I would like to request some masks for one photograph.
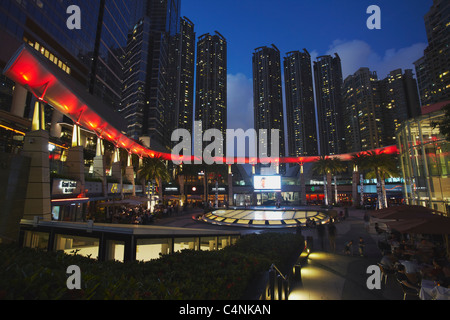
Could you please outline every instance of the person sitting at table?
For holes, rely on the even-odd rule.
[[[445,278],[444,269],[444,265],[443,261],[434,258],[432,262],[432,267],[424,268],[423,273],[423,278],[429,280],[438,281],[441,279]]]
[[[450,264],[448,264],[443,267],[443,279],[439,280],[440,285],[446,288],[450,288]]]
[[[398,262],[404,266],[405,266],[405,268],[406,274],[411,283],[419,284],[418,283],[420,282],[421,274],[420,276],[421,269],[415,260],[402,260]]]
[[[416,254],[420,257],[421,261],[425,262],[426,263],[430,263],[433,256],[433,251],[434,245],[426,239],[422,239],[418,245],[417,246],[417,250]]]
[[[405,258],[403,250],[399,247],[395,247],[394,249],[393,247],[393,253],[395,257],[399,260],[403,260],[407,259]]]
[[[420,292],[420,287],[410,281],[406,273],[406,269],[404,265],[400,264],[397,267],[397,272],[396,276],[398,281],[405,287],[409,289],[415,290],[418,292]]]
[[[395,266],[395,265],[398,261],[398,259],[391,253],[393,252],[387,251],[380,261],[380,264],[384,265],[382,266],[389,270],[394,270]]]

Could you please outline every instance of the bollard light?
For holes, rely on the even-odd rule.
[[[301,282],[302,281],[301,270],[302,267],[301,264],[296,264],[294,267],[294,279],[299,282]]]

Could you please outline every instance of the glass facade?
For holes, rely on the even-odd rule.
[[[92,93],[98,96],[114,110],[118,111],[120,107],[123,73],[124,66],[123,65],[126,54],[126,50],[128,35],[128,31],[132,23],[132,13],[130,9],[134,1],[112,0],[106,0],[104,5],[101,9],[101,24],[98,28],[99,35],[96,40],[96,46],[95,50],[98,50],[94,56],[94,64],[90,84]]]
[[[55,242],[54,251],[63,251],[67,254],[74,254],[85,257],[89,257],[93,259],[98,259],[100,239],[79,236],[71,235],[62,235],[58,234],[55,238]]]
[[[68,4],[58,0],[40,1],[19,1],[1,0],[0,5],[0,19],[1,33],[6,32],[20,42],[23,41],[31,45],[52,61],[56,59],[56,65],[61,61],[69,67],[73,76],[87,86],[92,63],[90,56],[94,51],[95,40],[100,6],[100,1],[88,1],[82,0],[72,1],[72,5],[79,5],[82,15],[82,30],[69,30],[66,25],[67,20],[69,16],[66,12]]]
[[[40,221],[36,226],[33,222],[25,222],[20,226],[20,246],[29,248],[55,252],[62,251],[69,255],[78,255],[102,261],[139,261],[146,262],[157,259],[164,255],[168,255],[186,250],[203,251],[221,250],[236,243],[242,237],[236,232],[212,232],[193,229],[167,228],[166,232],[146,227],[138,227],[119,225],[92,224],[92,227],[80,225]]]
[[[152,149],[164,152],[170,150],[171,130],[174,119],[174,97],[173,92],[175,75],[174,58],[173,40],[180,30],[180,0],[150,0],[146,2],[140,1],[136,4],[140,11],[136,10],[132,15],[137,18],[136,23],[129,32],[124,63],[125,69],[123,88],[123,98],[121,112],[127,121],[127,132],[130,137],[136,139],[146,136],[151,138]]]
[[[405,198],[409,205],[423,205],[442,212],[449,212],[450,196],[450,143],[440,133],[439,129],[433,125],[443,119],[444,111],[438,111],[405,122],[397,132],[397,137],[399,145],[402,172],[405,179]]]
[[[114,110],[118,110],[121,100],[122,73],[123,67],[122,63],[127,42],[127,34],[132,22],[134,1],[114,0],[91,1],[85,0],[75,0],[68,3],[59,0],[35,1],[22,1],[0,0],[0,34],[11,41],[11,48],[16,47],[22,43],[28,44],[69,74]],[[67,26],[68,18],[72,15],[67,13],[68,5],[77,5],[80,9],[81,29],[70,30]],[[2,50],[2,65],[6,64],[11,54]]]

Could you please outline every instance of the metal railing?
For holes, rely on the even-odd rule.
[[[261,297],[261,300],[288,300],[290,292],[290,280],[288,275],[284,275],[273,263],[269,270],[269,279],[264,292]]]

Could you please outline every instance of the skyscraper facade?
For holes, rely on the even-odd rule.
[[[318,155],[318,148],[316,119],[314,95],[312,71],[311,61],[311,57],[307,50],[303,52],[295,51],[287,53],[284,59],[284,71],[286,99],[287,132],[288,142],[288,153],[290,157],[311,156]]]
[[[174,114],[175,117],[174,124],[178,129],[185,129],[192,133],[193,128],[194,106],[194,93],[195,71],[196,62],[195,61],[195,52],[196,34],[194,30],[194,23],[187,18],[183,17],[180,24],[180,32],[174,37],[175,55],[175,61],[174,65],[176,69],[174,73],[174,101],[175,105]]]
[[[344,129],[342,116],[342,93],[341,93],[343,82],[341,60],[337,53],[334,58],[330,55],[318,57],[314,64],[314,69],[316,92],[316,97],[318,120],[319,137],[320,155],[333,155],[345,153]]]
[[[219,129],[223,137],[226,137],[227,123],[227,39],[217,31],[212,35],[208,33],[198,37],[197,48],[196,94],[195,109],[195,121],[202,121],[202,128],[203,132],[209,129]],[[225,147],[224,150],[219,151],[225,155]],[[226,146],[226,142],[224,142],[223,146]],[[197,144],[202,141],[196,141]]]
[[[109,0],[95,1],[80,0],[69,3],[79,6],[81,14],[81,29],[70,30],[67,26],[67,21],[70,15],[66,13],[69,4],[61,1],[35,1],[27,2],[2,0],[0,8],[0,36],[3,43],[7,43],[0,51],[0,62],[2,68],[21,44],[26,43],[82,84],[91,93],[102,99],[112,110],[116,111],[120,108],[122,75],[123,67],[122,60],[127,39],[127,32],[131,25],[132,15],[136,1]],[[17,93],[22,89],[18,88]]]
[[[282,87],[281,64],[280,50],[273,44],[271,48],[267,46],[256,48],[253,54],[252,62],[253,68],[254,114],[254,127],[257,132],[262,129],[268,130],[268,141],[263,141],[261,135],[259,138],[261,144],[266,145],[268,152],[272,149],[270,145],[272,140],[271,135],[271,130],[279,130],[279,153],[282,158],[285,154],[285,138]]]
[[[120,110],[121,102],[121,95],[123,76],[125,51],[127,43],[128,31],[134,21],[132,21],[132,11],[135,0],[130,1],[116,0],[102,0],[100,4],[99,20],[98,24],[94,50],[92,71],[90,77],[89,89],[91,93],[99,97],[116,111]],[[83,20],[86,24],[90,21]]]
[[[180,19],[180,0],[150,0],[145,2],[139,1],[138,8],[133,16],[138,18],[136,26],[132,29],[128,37],[127,54],[123,92],[122,112],[128,121],[128,134],[135,139],[145,136],[150,137],[151,147],[158,151],[167,152],[171,147],[171,130],[174,119],[174,97],[172,93],[174,84],[172,82],[176,77],[172,74],[176,68],[170,63],[175,61],[172,51],[175,47],[171,45],[175,36],[179,33]]]
[[[384,136],[383,140],[384,146],[389,146],[397,144],[395,132],[401,125],[401,124],[407,120],[421,115],[420,104],[417,86],[417,82],[413,75],[412,70],[408,69],[403,72],[402,69],[397,69],[390,72],[386,78],[380,81],[380,88],[382,104],[382,121],[384,128]]]
[[[375,149],[383,146],[383,140],[384,134],[382,121],[382,107],[381,98],[377,73],[371,71],[367,68],[360,68],[357,72],[345,79],[343,86],[343,120],[345,135],[346,148],[348,152],[357,152]]]
[[[404,121],[420,115],[420,106],[416,81],[413,76],[412,70],[404,70],[398,69],[391,72],[385,79],[379,80],[376,72],[372,72],[367,68],[360,68],[359,70],[345,79],[343,87],[343,118],[345,129],[345,137],[347,152],[356,152],[365,151],[397,144],[395,132]]]
[[[418,60],[415,64],[418,77],[419,87],[423,107],[424,106],[439,102],[445,101],[450,99],[450,50],[449,46],[450,40],[450,2],[447,0],[433,0],[433,4],[430,10],[424,17],[426,30],[429,44],[424,53],[424,57]]]
[[[149,107],[150,101],[150,87],[146,85],[148,79],[151,73],[151,61],[149,61],[149,45],[150,21],[149,17],[143,17],[138,21],[129,35],[126,51],[126,57],[124,63],[125,68],[124,73],[124,80],[122,94],[122,107],[121,112],[127,123],[127,135],[137,140],[144,135],[144,128],[148,128],[148,119],[144,117],[145,110]]]

